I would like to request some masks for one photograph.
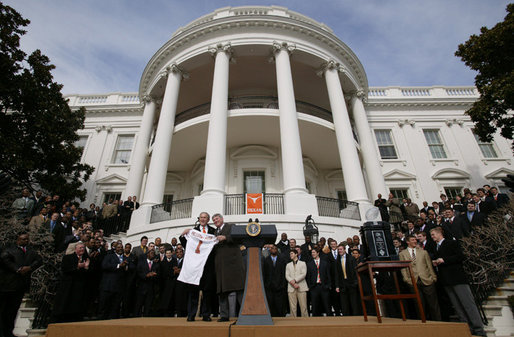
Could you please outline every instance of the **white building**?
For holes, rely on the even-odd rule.
[[[368,87],[366,73],[357,56],[324,25],[293,11],[274,6],[223,8],[196,20],[174,33],[171,39],[156,52],[143,72],[138,93],[120,93],[68,96],[72,109],[85,106],[87,110],[85,128],[80,131],[83,160],[97,168],[87,185],[88,195],[85,204],[100,204],[110,197],[138,196],[141,206],[133,215],[128,235],[129,241],[137,242],[143,233],[152,238],[159,236],[168,241],[194,223],[200,211],[224,213],[227,222],[246,223],[251,216],[244,213],[244,192],[265,192],[264,214],[258,216],[261,223],[275,223],[279,232],[285,231],[299,239],[306,216],[312,214],[322,235],[342,239],[356,232],[378,192],[385,196],[391,191],[400,196],[409,196],[416,202],[439,200],[439,193],[456,194],[464,187],[475,189],[486,183],[502,186],[501,178],[514,171],[510,142],[497,135],[492,143],[479,143],[472,132],[473,123],[464,113],[479,96],[475,87]],[[171,214],[161,204],[171,202]]]

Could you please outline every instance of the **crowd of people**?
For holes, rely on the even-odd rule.
[[[58,195],[46,196],[39,192],[32,198],[28,189],[11,205],[17,217],[26,224],[26,232],[20,233],[14,245],[2,248],[1,255],[0,293],[6,299],[0,308],[4,335],[9,337],[22,297],[30,282],[30,273],[41,265],[41,258],[29,245],[29,233],[46,229],[54,239],[54,250],[65,254],[61,264],[62,276],[53,307],[51,322],[79,321],[85,319],[111,319],[123,317],[152,316],[186,317],[193,322],[197,316],[208,322],[214,317],[223,322],[236,315],[241,302],[245,279],[245,248],[234,242],[230,235],[231,224],[225,224],[222,214],[213,214],[211,227],[209,214],[202,212],[194,229],[199,232],[216,236],[217,243],[207,257],[198,286],[182,282],[178,279],[183,268],[188,240],[192,240],[188,229],[168,243],[157,237],[151,241],[144,235],[137,246],[119,241],[108,242],[104,237],[103,227],[116,217],[130,222],[130,215],[139,205],[133,196],[123,203],[113,200],[101,207],[91,204],[88,211],[69,201],[61,201]],[[452,306],[460,321],[468,323],[473,334],[484,335],[483,325],[461,264],[465,258],[458,242],[473,232],[474,228],[486,224],[489,212],[508,203],[509,198],[494,187],[484,186],[473,193],[467,188],[462,196],[448,199],[443,193],[440,200],[418,206],[409,199],[400,199],[391,194],[387,201],[379,195],[374,205],[379,208],[383,220],[391,223],[395,253],[403,260],[411,260],[416,282],[429,320],[449,320]],[[320,238],[318,242],[312,242],[310,237],[305,237],[302,246],[283,232],[278,243],[264,246],[262,253],[262,271],[268,305],[272,316],[336,316],[363,315],[355,267],[364,261],[364,249],[358,235],[341,240]],[[376,276],[377,290],[382,293],[395,293],[389,273],[380,273]],[[397,302],[385,301],[386,316],[400,317]],[[408,272],[402,272],[403,287],[412,291],[413,285]],[[413,305],[407,305],[409,318],[419,318],[419,313]],[[368,313],[373,313],[374,305],[366,305]]]

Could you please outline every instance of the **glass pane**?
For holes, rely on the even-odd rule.
[[[262,171],[246,171],[248,172],[244,172],[244,192],[247,193],[264,193],[265,191],[265,173]]]
[[[131,136],[119,136],[118,141],[117,149],[120,150],[131,150],[132,148],[133,138],[135,137]]]

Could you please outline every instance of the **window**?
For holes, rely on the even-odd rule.
[[[395,198],[403,199],[405,198],[409,198],[408,189],[396,188],[390,188],[390,193],[392,193]]]
[[[107,192],[103,194],[105,195],[104,196],[103,201],[104,202],[108,204],[110,199],[115,200],[120,200],[121,198],[121,192]]]
[[[423,130],[425,137],[431,153],[433,159],[440,159],[447,158],[447,156],[441,139],[438,130]]]
[[[165,194],[163,197],[163,202],[165,211],[170,212],[171,212],[172,205],[173,199],[173,194]]]
[[[245,171],[244,174],[244,193],[265,193],[265,171]]]
[[[390,130],[375,130],[375,135],[379,150],[381,158],[384,159],[398,159],[397,155],[392,138]]]
[[[120,135],[117,140],[116,147],[112,163],[115,164],[128,164],[130,159],[131,152],[133,144],[134,136],[132,135]]]
[[[83,153],[85,147],[87,143],[89,137],[86,135],[81,135],[77,141],[74,143],[75,147],[77,147],[81,154],[82,153]]]
[[[462,194],[463,187],[444,187],[444,189],[445,193],[448,198],[448,199],[455,198],[455,196],[459,195],[463,195]]]
[[[493,145],[491,142],[483,142],[479,139],[478,135],[474,134],[474,136],[478,144],[484,158],[496,158],[498,157]]]

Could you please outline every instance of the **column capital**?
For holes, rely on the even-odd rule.
[[[175,63],[172,64],[167,66],[166,67],[163,71],[160,72],[159,76],[162,77],[167,77],[172,73],[176,74],[180,74],[181,78],[184,79],[189,79],[189,74]]]
[[[228,54],[231,58],[234,52],[230,42],[223,44],[222,43],[218,43],[217,45],[208,47],[208,52],[214,57],[219,52],[224,52]]]
[[[280,50],[284,50],[288,52],[288,54],[291,54],[295,49],[296,51],[296,45],[292,43],[290,43],[283,41],[284,42],[273,41],[272,45],[272,49],[273,55],[277,54]]]
[[[326,71],[331,70],[335,70],[339,72],[347,74],[348,72],[345,66],[339,63],[334,60],[330,59],[322,64],[320,68],[316,71],[316,74],[321,77],[323,77]]]
[[[151,102],[155,102],[155,99],[148,94],[146,94],[141,98],[141,102],[145,105]]]
[[[361,88],[352,93],[353,95],[352,99],[358,99],[365,103],[367,102],[367,95],[365,91]]]

